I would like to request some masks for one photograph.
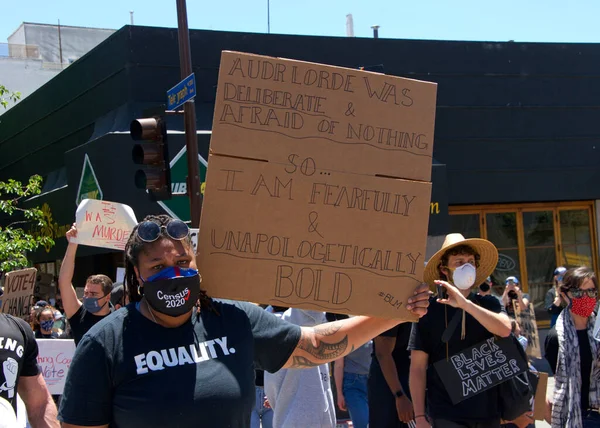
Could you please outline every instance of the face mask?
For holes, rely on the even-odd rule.
[[[452,275],[453,283],[456,287],[462,290],[466,290],[473,286],[476,276],[476,269],[471,263],[467,263],[459,267],[454,270]]]
[[[93,297],[84,297],[83,300],[83,305],[86,311],[87,311],[93,314],[99,312],[108,302],[108,301],[101,305],[99,304],[99,300],[103,299],[106,295],[99,298]]]
[[[144,283],[144,296],[151,307],[158,312],[168,316],[174,317],[182,315],[190,311],[194,306],[200,294],[200,276],[197,270],[174,267],[169,267],[145,280],[141,278]]]
[[[490,285],[486,283],[484,283],[480,285],[480,289],[482,292],[486,292],[490,290]]]
[[[592,314],[594,309],[596,305],[596,299],[588,296],[586,296],[579,298],[571,298],[571,311],[575,314],[585,318],[588,318]]]
[[[54,320],[47,320],[45,321],[41,321],[40,323],[41,329],[45,331],[49,331],[52,330],[54,324]]]

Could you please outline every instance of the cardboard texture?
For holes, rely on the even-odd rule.
[[[542,372],[538,372],[539,378],[534,400],[534,420],[545,420],[546,403],[547,391],[548,377],[548,373]]]
[[[220,70],[208,172],[198,243],[198,265],[203,277],[203,287],[211,296],[342,313],[361,314],[412,320],[417,319],[405,309],[406,300],[422,280],[431,191],[430,182],[436,84],[328,66],[224,51]],[[360,128],[368,138],[358,138],[354,131]]]
[[[2,303],[1,312],[13,315],[17,317],[24,318],[28,317],[30,312],[31,300],[35,290],[37,269],[33,268],[29,268],[6,273],[4,284],[4,293],[2,297]]]
[[[535,316],[534,304],[530,303],[528,309],[523,311],[521,311],[515,299],[513,300],[513,304],[515,312],[515,317],[521,328],[521,334],[527,338],[528,344],[526,351],[528,356],[538,359],[542,359],[538,329]]]
[[[127,205],[108,201],[89,199],[85,199],[79,205],[76,212],[77,238],[73,238],[72,242],[84,245],[106,248],[117,250],[124,250],[126,243],[133,228],[138,224],[132,208]]]

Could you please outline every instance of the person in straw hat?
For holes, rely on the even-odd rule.
[[[492,243],[483,239],[466,239],[460,234],[455,233],[447,235],[441,249],[431,257],[425,268],[424,281],[431,286],[438,286],[438,297],[431,300],[428,313],[417,324],[413,324],[409,346],[411,351],[410,386],[417,427],[453,428],[457,427],[474,428],[492,428],[501,426],[496,388],[490,389],[454,405],[434,367],[434,363],[452,356],[493,336],[508,337],[511,332],[511,323],[498,299],[490,295],[477,295],[473,287],[483,283],[494,270],[498,260],[498,251]],[[427,390],[427,412],[425,404]]]

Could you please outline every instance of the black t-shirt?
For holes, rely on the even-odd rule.
[[[591,349],[587,330],[577,330],[581,367],[581,405],[582,411],[586,411],[589,407],[589,392],[591,372],[593,362]],[[545,342],[545,357],[549,363],[552,370],[555,374],[557,366],[559,348],[558,335],[554,326],[547,334]]]
[[[427,400],[430,417],[460,422],[479,422],[499,418],[497,388],[490,389],[454,405],[451,400],[434,366],[435,363],[494,336],[474,318],[466,312],[465,331],[465,339],[461,341],[461,322],[457,326],[447,345],[441,340],[442,334],[458,309],[439,303],[432,298],[426,315],[418,323],[413,324],[409,346],[410,350],[419,350],[428,354],[427,385]],[[482,307],[495,313],[499,313],[503,311],[502,303],[495,297],[490,295],[482,296],[472,294],[467,298]]]
[[[13,407],[16,414],[17,408],[17,394],[19,379],[21,377],[36,376],[40,373],[37,365],[38,347],[31,328],[24,320],[5,314],[0,313],[0,396],[8,401]]]
[[[80,341],[85,334],[96,324],[100,321],[105,318],[111,314],[105,315],[95,315],[91,313],[84,309],[83,304],[72,317],[68,319],[70,326],[75,345],[77,346]]]
[[[392,354],[396,367],[399,379],[404,382],[408,377],[410,369],[410,352],[408,349],[409,340],[410,340],[412,324],[410,323],[402,323],[383,333],[379,336],[386,337],[395,337],[396,339],[395,346]],[[374,340],[373,351],[372,365],[379,366],[379,363],[376,357],[376,344]]]
[[[92,328],[77,347],[67,378],[58,418],[65,423],[88,426],[110,424],[110,427],[181,427],[213,426],[218,427],[249,427],[251,412],[255,402],[255,368],[274,372],[280,369],[290,357],[300,338],[300,327],[286,322],[250,303],[215,300],[214,304],[219,315],[208,310],[193,314],[190,321],[177,328],[165,328],[145,318],[132,303]]]

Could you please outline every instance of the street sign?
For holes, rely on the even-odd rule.
[[[192,100],[196,95],[196,90],[195,75],[196,74],[192,73],[168,91],[167,92],[167,110],[175,110],[186,102]]]
[[[188,175],[187,160],[187,150],[185,145],[170,162],[171,174],[171,189],[173,193],[183,193],[187,192],[187,184],[186,179]],[[178,196],[174,195],[171,199],[157,202],[171,217],[182,219],[182,221],[190,221],[190,206],[189,197],[185,196]],[[201,193],[204,194],[207,166],[207,161],[199,155],[198,157],[201,188]]]

